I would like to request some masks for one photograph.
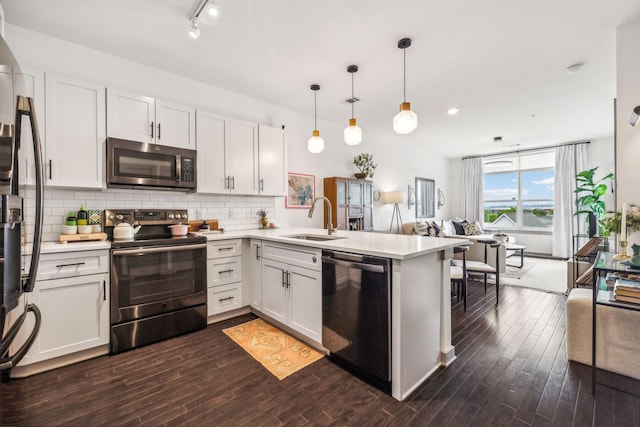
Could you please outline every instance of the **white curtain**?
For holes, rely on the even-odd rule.
[[[554,207],[552,253],[554,257],[569,258],[572,254],[572,243],[573,235],[578,233],[578,219],[575,215],[576,209],[576,197],[575,193],[576,185],[575,175],[585,169],[586,159],[585,143],[576,145],[567,145],[556,148],[554,187]]]
[[[463,159],[462,164],[462,183],[463,213],[465,218],[471,221],[478,220],[482,226],[484,217],[483,194],[483,163],[480,157]]]

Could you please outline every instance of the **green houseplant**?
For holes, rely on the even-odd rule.
[[[362,153],[354,157],[353,163],[361,172],[355,174],[356,178],[362,179],[367,177],[372,178],[374,174],[377,164],[373,160],[373,155],[366,153]]]
[[[613,178],[612,172],[598,180],[594,180],[595,173],[598,167],[579,172],[576,176],[577,186],[575,193],[580,196],[577,201],[578,210],[575,215],[586,214],[589,225],[589,236],[592,237],[597,233],[597,223],[599,223],[601,228],[605,228],[604,222],[606,214],[604,196],[607,190],[607,186],[603,181]]]

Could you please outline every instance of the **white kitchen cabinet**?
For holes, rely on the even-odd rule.
[[[273,244],[269,242],[263,242],[262,251],[261,277],[262,281],[262,312],[273,319],[286,325],[305,336],[317,342],[321,342],[322,312],[322,285],[321,252],[315,249]]]
[[[228,193],[225,166],[225,145],[227,138],[227,126],[228,118],[211,113],[205,112],[197,110],[197,181],[198,185],[197,192],[202,193]]]
[[[46,147],[45,151],[46,185],[51,186],[94,188],[103,188],[103,170],[104,142],[106,138],[105,115],[105,86],[52,75],[47,73],[45,79],[45,97]]]
[[[258,194],[258,153],[257,124],[250,122],[235,120],[228,120],[228,130],[229,139],[225,145],[225,171],[227,182],[227,187],[232,194],[253,195]]]
[[[111,89],[107,89],[107,135],[111,137],[147,143],[156,143],[181,148],[196,149],[196,140],[195,129],[196,115],[195,108],[180,105],[137,94]]]
[[[45,130],[45,109],[44,105],[45,101],[45,89],[44,72],[22,68],[21,73],[15,75],[15,86],[17,95],[33,98],[35,106],[35,113],[42,147],[46,145]],[[21,124],[22,128],[21,137],[21,148],[19,152],[19,181],[21,185],[35,185],[35,160],[33,148],[33,138],[30,121],[27,117],[23,117]]]
[[[41,326],[33,345],[19,365],[28,365],[104,345],[108,345],[110,324],[109,315],[110,308],[109,295],[108,250],[41,254],[41,264],[33,292],[29,296],[29,302],[37,304],[42,316]]]
[[[248,256],[246,257],[248,265],[249,278],[247,282],[250,284],[250,305],[257,310],[262,310],[262,275],[261,266],[262,262],[261,257],[262,241],[257,239],[250,239]]]
[[[260,195],[275,196],[282,196],[286,195],[286,140],[284,130],[261,125],[259,125],[258,130],[259,152],[258,151],[259,189]]]
[[[243,304],[243,283],[242,250],[242,239],[233,239],[231,240],[214,241],[208,242],[207,249],[207,310],[208,316],[219,314],[236,309],[241,308]]]

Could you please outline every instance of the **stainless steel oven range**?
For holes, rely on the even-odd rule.
[[[206,305],[206,238],[199,236],[172,237],[168,225],[188,222],[187,210],[161,209],[105,210],[103,221],[105,230],[111,241],[111,328],[110,351],[116,353],[196,330],[206,328]],[[134,233],[117,233],[117,237],[128,235],[129,239],[114,239],[113,229],[120,223],[126,223],[140,229]]]

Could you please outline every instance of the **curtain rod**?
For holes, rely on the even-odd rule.
[[[559,144],[551,146],[547,146],[517,150],[498,153],[484,155],[480,155],[463,157],[462,160],[477,158],[483,158],[501,156],[511,154],[518,154],[526,152],[547,150],[547,149],[560,147],[563,146],[588,144],[592,141],[582,141],[580,142],[574,142]]]

